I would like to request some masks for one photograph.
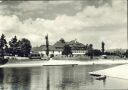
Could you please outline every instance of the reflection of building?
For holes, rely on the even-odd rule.
[[[60,55],[61,55],[65,45],[67,44],[71,47],[72,51],[72,54],[74,55],[78,55],[81,54],[79,55],[84,54],[86,53],[86,46],[84,44],[77,42],[79,41],[73,40],[69,42],[65,42],[65,41],[61,39],[54,44],[55,45],[50,45],[49,48],[49,54]],[[44,45],[42,45],[39,51],[40,54],[46,54],[46,46]]]

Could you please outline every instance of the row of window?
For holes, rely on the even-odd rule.
[[[72,47],[78,49],[83,50],[86,48],[84,47]],[[54,47],[57,49],[63,49],[63,47]]]
[[[71,52],[75,53],[86,53],[86,51],[80,50],[75,50]]]
[[[84,50],[73,50],[72,53],[86,53],[86,51]],[[61,53],[61,51],[50,51],[53,53]],[[44,51],[44,53],[45,53],[45,52]]]

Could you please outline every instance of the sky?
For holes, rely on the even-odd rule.
[[[104,41],[106,49],[125,48],[127,48],[127,0],[74,0],[64,0],[56,1],[58,0],[52,1],[48,1],[44,0],[46,1],[1,1],[0,4],[0,35],[4,33],[8,42],[10,39],[16,35],[18,39],[24,38],[28,38],[31,42],[33,47],[38,46],[45,44],[45,35],[49,34],[48,35],[50,44],[53,44],[61,38],[64,38],[66,42],[67,41],[76,40],[84,44],[88,44],[92,43],[95,49],[96,48],[101,48],[101,42]]]

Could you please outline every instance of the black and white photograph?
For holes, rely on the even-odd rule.
[[[127,7],[128,0],[0,0],[0,90],[128,90],[128,44],[127,13]]]

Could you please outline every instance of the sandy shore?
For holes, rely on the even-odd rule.
[[[107,75],[105,76],[111,77],[123,79],[127,79],[128,81],[128,64],[123,64],[125,65],[121,65],[114,67],[102,70],[95,71],[91,72],[88,73],[92,74],[105,75]]]
[[[56,60],[42,61],[41,60],[37,61],[24,61],[26,62],[22,61],[24,62],[14,63],[8,63],[0,66],[0,68],[15,67],[33,67],[48,66],[54,66],[69,65],[96,65],[94,64],[98,65],[99,63],[99,65],[104,64],[108,65],[106,64],[110,65],[111,64],[128,64],[128,60],[109,60],[101,59],[99,60],[86,61],[82,61],[68,60]]]

